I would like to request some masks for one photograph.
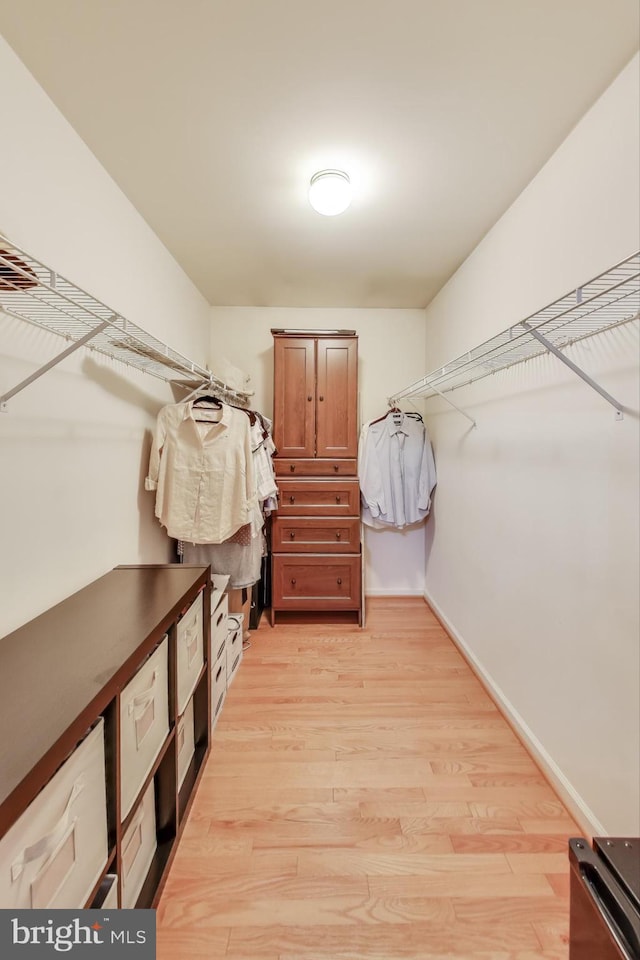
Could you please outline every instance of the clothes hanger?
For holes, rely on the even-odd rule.
[[[390,406],[386,413],[384,415],[369,422],[370,426],[376,423],[381,422],[387,418],[390,414],[397,413],[402,413],[401,408],[394,406]]]
[[[195,398],[192,403],[192,407],[196,407],[200,403],[205,404],[208,409],[212,409],[222,410],[223,404],[217,397],[210,395],[204,395]],[[194,417],[195,422],[200,423],[205,423],[210,424],[215,421]]]

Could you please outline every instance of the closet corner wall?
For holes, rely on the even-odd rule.
[[[279,504],[272,523],[272,577],[271,622],[288,613],[343,614],[362,624],[362,588],[359,489],[357,471],[358,419],[358,340],[354,331],[292,331],[272,329],[274,344],[274,440],[277,452],[274,461],[279,491]]]

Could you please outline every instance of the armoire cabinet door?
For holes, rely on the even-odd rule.
[[[302,458],[315,456],[315,420],[316,416],[315,387],[315,340],[311,338],[284,338],[276,337],[274,343],[274,441],[280,457]]]
[[[357,428],[357,338],[318,338],[317,343],[317,393],[316,416],[316,456],[320,458],[355,458],[357,454],[358,433]]]

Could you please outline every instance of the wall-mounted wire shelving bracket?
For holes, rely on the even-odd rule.
[[[567,357],[547,339],[535,329],[530,326],[526,321],[522,321],[522,326],[530,332],[532,336],[542,344],[563,363],[615,408],[618,420],[623,419],[623,406],[616,400],[577,365]]]
[[[6,411],[8,400],[42,376],[57,364],[83,346],[189,391],[196,392],[203,388],[214,391],[219,398],[246,407],[253,392],[234,390],[205,367],[191,361],[33,257],[0,234],[0,309],[9,316],[28,322],[71,341],[69,347],[33,372],[30,376],[0,396],[0,410]]]
[[[76,341],[66,349],[46,363],[40,367],[33,373],[15,386],[3,394],[0,398],[0,408],[4,413],[8,409],[7,405],[9,400],[43,375],[67,357],[86,344],[101,331],[107,327],[106,321],[93,330],[88,332],[85,336]]]
[[[445,394],[548,351],[552,353],[614,407],[616,420],[623,419],[623,406],[577,365],[561,352],[566,346],[609,329],[640,318],[640,253],[636,253],[582,286],[452,361],[414,382],[390,398],[390,403],[398,403],[402,400],[439,396],[455,407]],[[472,419],[463,409],[456,407],[467,419]]]

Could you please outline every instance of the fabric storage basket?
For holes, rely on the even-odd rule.
[[[219,604],[212,614],[211,619],[211,654],[209,659],[211,663],[215,662],[221,655],[226,642],[228,627],[227,623],[228,611],[228,596],[224,595]]]
[[[182,715],[192,694],[204,663],[204,639],[202,593],[200,593],[193,602],[177,625],[176,632],[177,660],[177,713]]]
[[[104,722],[102,717],[0,841],[0,908],[83,908],[91,894],[108,859],[104,734]]]
[[[229,628],[227,637],[226,650],[226,663],[227,689],[239,667],[243,653],[243,626],[244,614],[230,614],[228,618],[228,624]]]
[[[134,908],[150,867],[157,846],[156,829],[154,780],[152,779],[136,812],[122,840],[122,908]]]
[[[126,817],[169,732],[168,699],[168,641],[166,637],[129,682],[120,695],[120,751],[121,773],[121,819]]]
[[[195,752],[194,717],[193,697],[189,701],[183,716],[178,719],[177,726],[177,742],[178,756],[177,761],[178,783],[179,788],[182,786],[192,758]]]
[[[226,644],[226,642],[223,646],[221,654],[212,667],[211,676],[211,704],[212,730],[221,711],[226,694],[227,684]]]

